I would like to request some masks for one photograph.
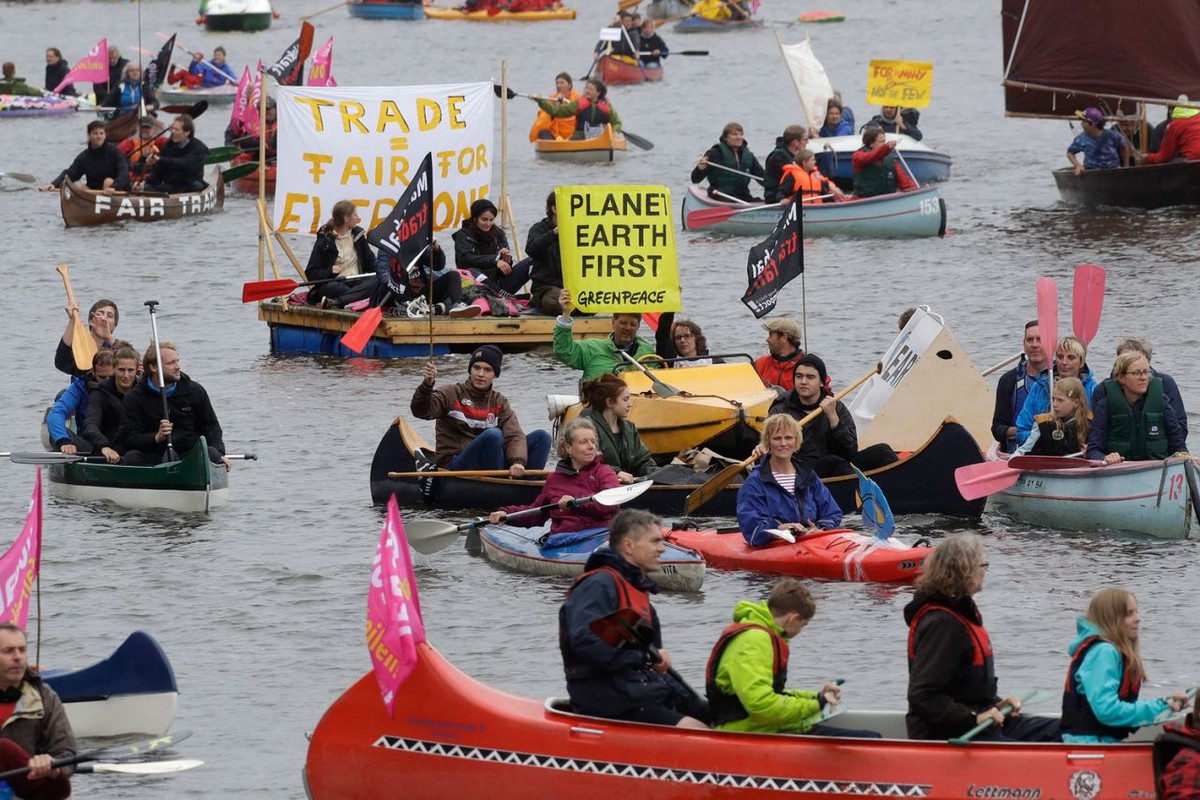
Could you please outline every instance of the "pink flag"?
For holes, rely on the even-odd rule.
[[[262,64],[261,59],[252,79],[253,83],[250,93],[250,98],[243,108],[241,118],[243,132],[247,135],[257,135],[259,131],[260,107],[262,86]]]
[[[373,564],[368,600],[366,638],[370,655],[388,715],[392,717],[397,690],[414,669],[417,661],[416,646],[425,641],[425,633],[420,614],[418,592],[409,552],[409,547],[396,499],[392,495]]]
[[[40,467],[37,471],[30,507],[24,527],[18,539],[0,559],[0,622],[9,622],[25,629],[28,618],[32,588],[39,571],[42,527],[42,509],[41,472]]]
[[[331,38],[321,47],[313,57],[307,82],[308,86],[336,86],[337,84],[332,75],[332,49],[334,38]]]
[[[109,74],[107,39],[103,39],[74,65],[64,78],[52,91],[56,93],[66,86],[76,81],[89,81],[95,83],[107,83]]]
[[[242,117],[243,111],[248,98],[250,79],[250,73],[248,65],[244,70],[238,84],[231,112],[230,126],[236,134],[241,134],[243,126]]]

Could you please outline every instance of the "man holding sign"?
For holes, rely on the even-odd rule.
[[[868,124],[879,127],[886,133],[892,133],[906,135],[918,141],[924,136],[915,123],[919,120],[919,113],[916,109],[906,108],[902,111],[897,105],[882,106],[881,113],[873,117]]]
[[[869,65],[867,93],[868,102],[881,104],[882,112],[867,123],[880,128],[887,133],[903,134],[920,141],[923,135],[917,127],[919,112],[915,109],[927,107],[930,103],[933,75],[933,63],[927,62],[872,60]]]

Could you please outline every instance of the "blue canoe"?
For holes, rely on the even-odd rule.
[[[915,181],[922,186],[932,183],[948,181],[951,177],[952,157],[906,135],[887,134],[887,140],[897,142],[897,150]],[[852,188],[854,177],[852,162],[853,153],[862,147],[861,135],[844,136],[810,139],[809,149],[816,154],[818,168],[822,174],[833,180],[847,192]]]
[[[60,697],[77,738],[86,738],[132,735],[157,736],[165,734],[174,720],[178,690],[172,666],[157,641],[145,632],[135,630],[111,656],[91,666],[77,670],[53,669],[42,671],[42,676]]]
[[[382,20],[417,20],[426,18],[423,9],[421,2],[380,2],[376,0],[358,0],[348,5],[350,16],[361,19]]]
[[[606,528],[592,529],[568,534],[560,534],[555,538],[566,543],[557,546],[552,538],[544,545],[538,543],[541,537],[549,532],[549,522],[540,527],[522,528],[504,525],[487,525],[480,533],[484,552],[492,562],[517,571],[538,575],[557,576],[573,576],[581,574],[588,557],[596,550],[607,543],[608,533]],[[662,568],[650,576],[663,589],[683,591],[698,591],[703,583],[706,567],[704,559],[696,552],[668,542],[662,558]]]
[[[693,15],[684,18],[677,22],[672,30],[676,33],[694,33],[725,32],[734,30],[761,29],[763,25],[762,21],[751,19],[737,21],[729,20],[719,21],[706,19],[697,15]]]

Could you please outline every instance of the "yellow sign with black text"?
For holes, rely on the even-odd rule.
[[[930,105],[933,77],[933,64],[929,62],[878,60],[872,60],[869,65],[867,88],[867,103],[873,105],[913,107],[926,107]]]

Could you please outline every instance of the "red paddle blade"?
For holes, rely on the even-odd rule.
[[[305,21],[302,25],[301,34],[299,38],[300,43],[299,62],[305,62],[311,53],[313,41],[315,33],[315,27],[309,22]]]
[[[701,228],[721,223],[743,211],[750,210],[749,208],[727,207],[699,209],[689,212],[686,218],[686,225],[687,229]]]
[[[243,285],[242,302],[249,303],[290,294],[299,284],[290,278],[256,282],[248,282]]]
[[[1010,468],[1024,471],[1066,469],[1092,467],[1092,468],[1105,466],[1105,462],[1101,460],[1089,460],[1071,456],[1053,456],[1023,455],[1010,457],[1008,464]]]
[[[1036,286],[1039,331],[1043,349],[1048,360],[1053,361],[1057,347],[1058,303],[1057,286],[1054,280],[1046,277],[1038,278]]]
[[[960,467],[955,470],[955,482],[960,493],[965,500],[975,500],[1003,490],[1015,484],[1021,473],[1018,469],[1011,469],[1006,462],[990,461]]]
[[[382,308],[376,307],[367,310],[341,339],[340,343],[348,349],[356,353],[361,353],[382,320]]]
[[[1074,274],[1072,318],[1074,336],[1088,345],[1097,333],[1101,315],[1105,288],[1106,273],[1103,267],[1085,264],[1077,267]]]

